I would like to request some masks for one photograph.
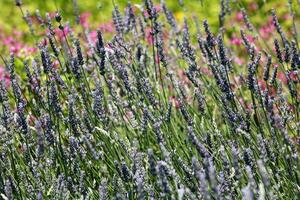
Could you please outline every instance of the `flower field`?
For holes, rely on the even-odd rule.
[[[81,0],[51,1],[2,0],[0,4],[0,10],[4,12],[0,18],[0,163],[0,199],[140,199],[198,199],[211,200],[228,199],[261,200],[268,199],[297,200],[300,195],[300,164],[299,160],[300,142],[300,0],[271,1],[263,0],[141,0],[123,1],[119,0],[85,1]]]

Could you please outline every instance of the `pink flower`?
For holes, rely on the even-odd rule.
[[[14,45],[10,47],[10,52],[14,53],[15,54],[16,54],[20,51],[22,47],[20,43],[18,43],[14,44]]]
[[[235,18],[237,21],[241,22],[243,20],[243,16],[242,12],[237,12]]]
[[[291,71],[289,75],[289,78],[293,81],[298,81],[297,73],[293,71]]]
[[[212,76],[213,75],[211,71],[206,67],[201,67],[200,69],[202,73],[207,74],[205,75]]]
[[[55,34],[60,40],[64,40],[64,34],[66,36],[70,33],[70,29],[68,25],[66,25],[63,30],[63,32],[61,29],[57,28],[54,30]]]
[[[287,84],[287,80],[285,74],[282,72],[278,72],[278,78],[285,84]]]
[[[5,70],[3,66],[0,66],[0,77],[3,77],[4,75]]]
[[[89,35],[90,38],[92,42],[96,42],[97,38],[97,32],[98,31],[94,30],[90,32]]]
[[[185,71],[183,69],[179,69],[178,72],[178,77],[180,77],[180,81],[181,80],[186,83],[189,83],[189,80],[187,76],[186,75]]]
[[[26,46],[22,48],[22,52],[26,55],[24,56],[29,56],[36,52],[38,50],[36,48],[32,47],[30,47]]]
[[[91,13],[89,12],[85,12],[81,14],[79,18],[79,23],[86,29],[90,28],[89,27],[89,24],[88,19],[91,15]]]
[[[15,42],[12,36],[10,36],[8,37],[3,40],[3,44],[5,45],[9,45]]]
[[[41,40],[39,44],[40,46],[45,47],[48,43],[47,38],[46,40],[45,38]]]
[[[263,92],[264,91],[266,90],[266,83],[262,80],[259,79],[258,82],[258,84]]]
[[[253,2],[249,5],[249,10],[251,11],[255,11],[259,8],[258,7],[257,3]]]
[[[99,25],[99,29],[103,32],[106,32],[111,33],[115,30],[114,29],[112,21],[108,21],[110,22],[103,23]]]
[[[274,25],[271,23],[271,24],[264,26],[262,26],[259,30],[260,35],[265,39],[269,39],[272,35],[275,29]]]
[[[59,67],[59,62],[60,61],[56,60],[52,63],[52,67],[56,69]]]
[[[56,12],[50,12],[49,14],[48,12],[50,19],[54,19],[56,15]]]
[[[234,45],[239,46],[242,44],[242,39],[235,37],[234,37],[230,39],[230,43]]]
[[[251,105],[246,103],[243,98],[239,98],[239,100],[240,104],[244,106],[245,107],[247,107],[245,108],[249,110],[251,107]]]
[[[233,61],[239,65],[243,65],[244,63],[244,62],[241,58],[237,57],[235,57],[234,59],[235,60]]]
[[[158,13],[159,12],[161,11],[161,6],[159,4],[155,4],[157,5],[154,5],[154,7]]]
[[[152,45],[153,43],[153,37],[151,33],[151,29],[149,28],[148,27],[145,31],[146,35],[146,40],[148,43],[148,44]]]
[[[290,15],[288,13],[286,14],[282,17],[282,19],[287,20],[289,20]]]
[[[250,35],[246,35],[246,37],[249,41],[250,43],[254,43],[255,39],[256,38]]]
[[[20,37],[24,34],[20,31],[14,30],[13,32],[14,36]]]

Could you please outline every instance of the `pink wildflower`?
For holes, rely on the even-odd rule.
[[[236,13],[235,19],[239,22],[243,21],[243,16],[242,12],[237,12],[237,15]]]
[[[81,14],[79,18],[79,23],[86,29],[88,29],[90,25],[89,24],[88,19],[91,15],[91,13],[89,12],[85,12]]]
[[[99,29],[103,32],[112,33],[114,31],[113,22],[111,21],[107,22],[106,22],[99,25]]]

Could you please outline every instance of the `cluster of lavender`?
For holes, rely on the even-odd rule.
[[[0,176],[0,191],[2,199],[192,199],[296,199],[299,194],[300,163],[298,157],[300,137],[299,79],[298,73],[300,65],[299,36],[295,28],[292,35],[284,33],[274,9],[271,13],[277,32],[272,45],[259,48],[247,38],[247,33],[259,36],[244,8],[242,12],[246,29],[240,31],[244,53],[248,62],[242,69],[233,62],[235,54],[234,49],[226,45],[226,19],[234,10],[230,1],[221,1],[220,30],[217,35],[213,33],[208,21],[204,20],[202,29],[196,19],[197,35],[193,35],[187,18],[181,28],[173,14],[161,0],[160,10],[149,0],[145,0],[141,11],[137,12],[129,2],[124,15],[115,4],[112,17],[116,32],[108,41],[98,29],[96,42],[91,39],[88,29],[76,34],[71,28],[67,35],[64,28],[68,25],[58,12],[53,20],[48,14],[45,19],[39,15],[39,21],[48,34],[38,45],[40,54],[24,60],[17,59],[12,53],[9,58],[3,58],[10,77],[9,88],[3,81],[0,88],[1,115]],[[26,17],[30,30],[33,35],[35,31],[30,18]],[[61,29],[62,37],[58,38],[55,27]],[[280,72],[285,76],[285,82],[277,77]],[[22,9],[22,1],[16,1],[16,5]],[[72,0],[78,13],[77,2]]]

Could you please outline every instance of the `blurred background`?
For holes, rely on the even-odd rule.
[[[35,42],[45,36],[45,26],[43,29],[37,22],[36,12],[38,9],[42,18],[45,19],[45,14],[49,13],[52,18],[54,17],[56,12],[59,11],[63,18],[63,24],[68,23],[70,28],[78,29],[82,30],[87,29],[91,32],[99,29],[105,33],[105,37],[111,37],[114,30],[112,19],[113,4],[117,5],[123,15],[128,1],[126,0],[22,0],[22,5],[21,9],[15,5],[15,0],[0,0],[0,53],[6,55],[8,51],[16,53],[23,51],[19,56],[35,51],[33,48]],[[207,0],[164,0],[167,5],[168,9],[172,11],[179,25],[182,26],[184,18],[187,17],[190,28],[191,33],[195,33],[195,21],[190,18],[198,19],[200,23],[205,19],[207,19],[213,32],[217,32],[219,28],[219,24],[220,2],[229,3],[231,10],[231,14],[225,17],[226,29],[226,33],[230,38],[234,32],[239,32],[241,27],[236,22],[242,21],[241,8],[245,8],[252,24],[265,33],[265,25],[272,23],[270,10],[276,7],[276,12],[279,17],[280,24],[287,30],[290,30],[292,20],[285,20],[289,18],[287,2],[292,1],[296,12],[297,17],[299,17],[299,4],[298,0]],[[144,0],[130,0],[131,4],[136,12],[141,12],[144,4]],[[35,38],[30,34],[30,30],[28,25],[23,18],[24,15],[31,19],[35,33]],[[81,26],[74,26],[76,19],[76,14],[77,10]],[[160,0],[153,0],[155,6],[159,9]],[[54,22],[54,26],[58,29],[58,24]],[[196,36],[191,38],[196,40]]]
[[[206,18],[212,26],[218,24],[218,16],[220,8],[220,0],[165,0],[168,8],[174,12],[177,20],[182,20],[184,16],[197,16],[201,20]],[[46,12],[52,13],[58,10],[60,10],[64,18],[73,23],[75,18],[74,15],[74,0],[22,0],[23,4],[22,8],[25,13],[27,9],[30,14],[34,14],[37,9],[39,10],[42,16],[44,16]],[[231,3],[234,9],[238,9],[240,7],[245,7],[250,11],[249,15],[253,23],[258,23],[265,20],[267,15],[269,15],[269,10],[273,7],[277,7],[277,13],[283,12],[285,8],[284,8],[287,1],[275,0],[230,0]],[[111,14],[113,7],[112,0],[76,0],[80,14],[85,13],[89,15],[88,19],[92,26],[96,26],[107,21],[111,18]],[[13,29],[26,29],[27,27],[22,19],[22,15],[18,7],[15,6],[15,0],[0,0],[0,27],[1,31],[10,31]],[[127,3],[127,0],[114,0],[115,4],[119,6],[120,10],[123,11]],[[138,8],[143,4],[143,0],[131,0],[130,2]],[[155,4],[159,5],[160,0],[154,0]]]

